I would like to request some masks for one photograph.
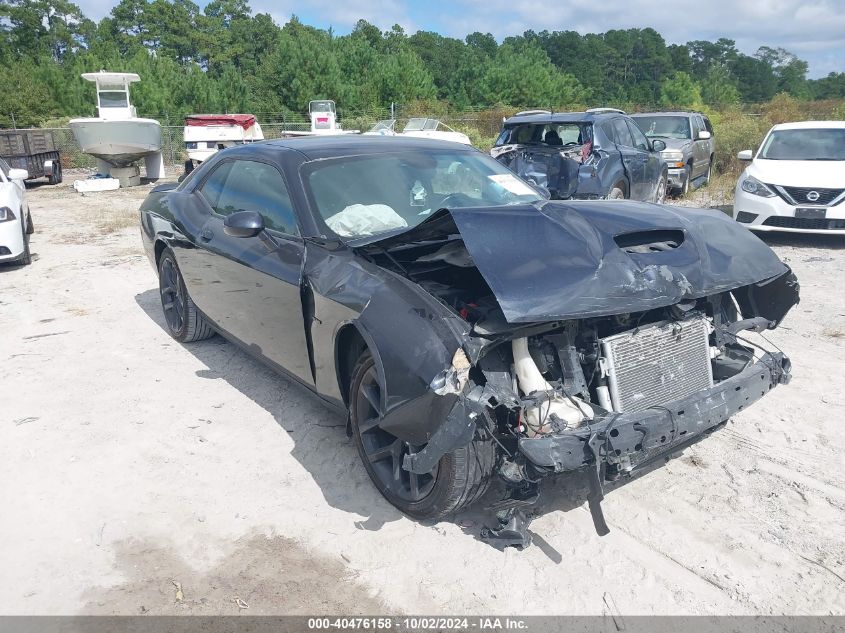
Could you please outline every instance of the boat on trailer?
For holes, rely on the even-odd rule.
[[[130,84],[141,80],[137,74],[100,71],[96,73],[83,73],[82,78],[96,84],[98,117],[72,119],[68,124],[83,152],[96,157],[98,162],[98,173],[119,179],[121,186],[140,184],[140,171],[135,163],[144,159],[147,178],[156,179],[165,176],[161,144],[161,125],[157,120],[138,117],[136,110],[130,100]]]

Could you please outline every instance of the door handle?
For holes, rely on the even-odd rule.
[[[199,236],[202,241],[207,242],[213,239],[213,233],[211,230],[207,229],[203,229],[200,234],[200,236]]]

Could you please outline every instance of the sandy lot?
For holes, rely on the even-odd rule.
[[[141,253],[136,210],[149,187],[83,196],[70,189],[70,185],[30,189],[36,260],[29,268],[0,268],[0,486],[4,499],[0,515],[0,614],[151,613],[395,613],[604,614],[845,614],[845,450],[841,441],[845,402],[841,376],[845,365],[845,240],[793,237],[768,240],[800,277],[803,301],[769,338],[792,357],[795,379],[676,460],[609,493],[604,506],[612,534],[598,538],[584,503],[582,481],[561,481],[532,527],[537,547],[500,552],[475,538],[481,525],[476,514],[429,526],[407,519],[382,500],[369,482],[340,419],[308,395],[219,338],[182,347],[164,332],[154,271]]]

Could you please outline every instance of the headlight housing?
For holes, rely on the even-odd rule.
[[[743,191],[755,195],[767,198],[775,196],[775,193],[765,184],[750,175],[744,177],[740,186]]]
[[[661,156],[668,164],[669,168],[684,168],[684,160],[682,151],[672,150],[665,150],[661,152]]]
[[[0,222],[4,222],[16,220],[16,216],[12,210],[8,207],[0,207]]]

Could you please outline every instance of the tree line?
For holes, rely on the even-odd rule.
[[[7,126],[12,115],[18,126],[36,125],[53,118],[94,114],[93,86],[79,78],[81,73],[101,70],[138,72],[143,81],[133,86],[133,100],[140,114],[175,120],[192,112],[303,113],[310,99],[334,98],[341,113],[387,107],[392,103],[439,100],[456,109],[498,106],[544,106],[637,104],[688,107],[696,105],[722,106],[766,101],[783,92],[800,99],[845,98],[845,73],[833,73],[820,80],[807,79],[808,63],[782,48],[761,47],[753,56],[739,52],[733,40],[692,41],[682,45],[668,44],[654,28],[630,29],[583,35],[573,31],[529,31],[498,41],[489,33],[473,32],[461,40],[422,30],[410,35],[397,25],[385,32],[362,19],[347,36],[309,26],[294,17],[281,27],[268,14],[252,12],[247,0],[213,0],[202,9],[190,0],[123,0],[96,23],[69,0],[0,0],[0,122]]]

